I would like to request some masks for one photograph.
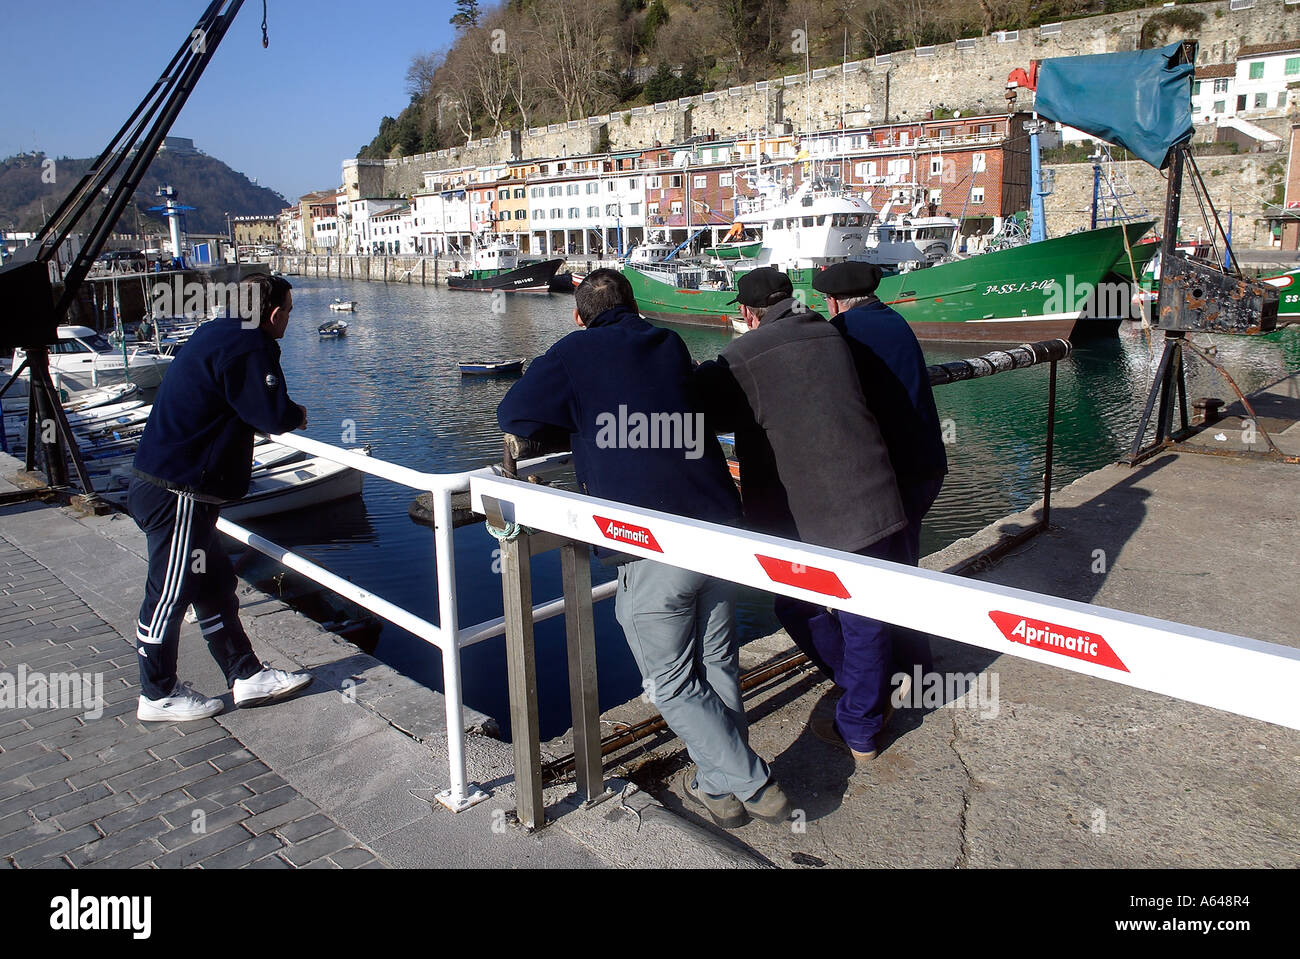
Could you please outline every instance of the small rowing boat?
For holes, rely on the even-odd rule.
[[[344,320],[331,320],[323,323],[318,327],[318,333],[321,338],[341,338],[347,335],[348,325]]]
[[[500,360],[476,362],[463,362],[459,364],[461,375],[498,376],[521,375],[525,359],[521,358],[512,360]]]

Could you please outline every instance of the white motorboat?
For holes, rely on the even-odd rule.
[[[116,348],[102,335],[84,326],[59,326],[57,341],[49,345],[49,366],[56,383],[63,389],[84,390],[130,382],[143,390],[158,387],[173,358],[139,345]],[[25,357],[25,351],[18,349],[13,354],[11,369],[16,369]]]
[[[319,458],[309,458],[254,473],[249,492],[243,499],[222,507],[221,512],[224,517],[237,522],[314,507],[360,494],[363,488],[364,472]],[[369,455],[369,448],[359,448],[350,451]]]
[[[357,301],[345,301],[337,298],[329,304],[329,309],[334,311],[347,312],[355,312]]]
[[[67,413],[86,411],[131,400],[138,394],[139,388],[133,383],[125,383],[113,386],[67,393],[62,405]],[[3,400],[3,412],[6,417],[16,415],[25,417],[29,406],[29,400],[26,395],[10,397],[7,393]]]

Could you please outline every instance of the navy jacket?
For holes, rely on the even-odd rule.
[[[281,433],[297,428],[302,422],[302,411],[289,399],[280,362],[279,343],[257,328],[245,329],[238,318],[219,318],[201,324],[169,367],[157,394],[134,461],[134,472],[146,480],[169,489],[191,493],[209,502],[242,498],[249,489],[254,432]]]
[[[874,299],[836,316],[831,322],[848,340],[867,404],[879,424],[900,486],[943,477],[947,471],[946,453],[926,362],[916,336],[902,316],[878,300]]]
[[[695,405],[691,392],[692,364],[685,344],[675,332],[650,325],[632,309],[617,307],[596,316],[587,329],[571,332],[530,364],[525,375],[506,393],[496,413],[502,431],[534,439],[553,440],[569,437],[579,483],[588,495],[716,523],[736,524],[741,516],[739,499],[714,432]]]
[[[717,360],[701,364],[694,375],[699,398],[720,428],[734,428],[745,522],[752,530],[846,551],[859,551],[907,525],[886,447],[876,421],[863,398],[849,348],[842,336],[818,313],[789,298],[769,307],[760,326],[729,343]]]

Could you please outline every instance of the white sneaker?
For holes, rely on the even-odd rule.
[[[209,718],[223,711],[222,700],[209,698],[194,690],[189,682],[182,684],[178,682],[169,696],[154,700],[148,699],[142,694],[139,698],[137,713],[137,718],[142,721],[191,721]]]
[[[309,673],[290,673],[283,670],[271,668],[265,664],[262,671],[246,679],[236,679],[233,685],[233,695],[235,706],[241,708],[254,707],[287,698],[311,683],[313,676]]]

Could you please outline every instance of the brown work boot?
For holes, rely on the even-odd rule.
[[[683,795],[688,799],[703,807],[715,824],[727,829],[733,829],[746,824],[748,817],[744,804],[733,794],[718,796],[704,792],[699,788],[697,780],[697,766],[693,765],[683,771],[681,781]]]
[[[788,821],[791,813],[790,802],[776,781],[773,777],[751,798],[743,801],[743,808],[752,816],[769,823],[778,824]]]

